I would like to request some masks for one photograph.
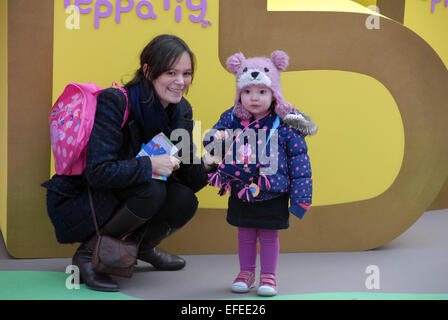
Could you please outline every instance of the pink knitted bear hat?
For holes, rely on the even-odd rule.
[[[252,115],[241,105],[240,98],[242,89],[248,86],[257,85],[264,85],[272,90],[273,98],[277,101],[274,111],[283,120],[293,109],[292,105],[284,100],[283,94],[281,89],[280,72],[285,70],[289,63],[289,57],[285,52],[278,50],[272,53],[270,59],[265,57],[257,57],[246,59],[242,53],[235,54],[228,58],[226,65],[228,70],[235,74],[236,78],[236,93],[234,114],[242,120],[249,120]]]

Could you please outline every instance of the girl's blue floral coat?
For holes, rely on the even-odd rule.
[[[312,202],[312,175],[307,145],[305,141],[305,136],[314,133],[316,129],[310,118],[302,113],[298,113],[304,116],[297,121],[298,112],[294,111],[287,119],[282,120],[277,129],[278,137],[278,155],[272,155],[277,157],[277,170],[270,175],[266,175],[267,180],[261,177],[258,184],[260,193],[255,200],[265,200],[277,197],[285,193],[289,194],[290,200],[289,211],[298,217],[302,218]],[[223,113],[218,121],[212,128],[218,130],[230,129],[234,130],[244,128],[239,118],[232,114],[233,107]],[[232,181],[232,191],[238,192],[238,188],[241,189],[241,184]],[[203,141],[205,148],[213,139],[213,138]]]

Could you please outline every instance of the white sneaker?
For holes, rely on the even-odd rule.
[[[271,296],[275,296],[277,293],[277,286],[276,279],[275,275],[274,275],[267,273],[263,273],[260,277],[260,282],[259,287],[256,293],[260,296],[264,296],[268,297]]]
[[[232,291],[238,293],[246,293],[250,291],[250,289],[254,287],[255,279],[255,275],[253,272],[245,271],[241,271],[238,275],[236,279],[234,281],[231,288]]]

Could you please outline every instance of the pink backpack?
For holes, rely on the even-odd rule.
[[[55,162],[55,170],[58,175],[81,175],[86,166],[86,152],[87,146],[93,126],[95,117],[97,102],[97,95],[104,89],[92,83],[72,83],[68,84],[53,106],[50,112],[49,119],[52,149]],[[112,86],[114,85],[126,95],[127,104],[123,122],[121,126],[123,127],[129,115],[129,105],[126,91],[114,82]]]

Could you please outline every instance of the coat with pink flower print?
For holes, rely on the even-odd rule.
[[[312,174],[308,149],[305,139],[306,134],[306,129],[298,125],[294,127],[282,121],[277,129],[277,134],[272,136],[270,143],[270,147],[266,149],[266,155],[269,160],[269,168],[262,164],[254,182],[259,186],[259,195],[254,199],[256,201],[273,199],[285,193],[289,195],[290,200],[289,211],[301,219],[309,208],[312,201]],[[236,133],[238,129],[245,128],[240,119],[232,114],[233,107],[222,114],[219,120],[213,127],[213,129],[220,130],[229,129]],[[243,187],[236,181],[231,183],[232,194],[236,194]],[[214,140],[212,139],[203,142],[205,147]],[[275,142],[277,149],[272,149]]]

